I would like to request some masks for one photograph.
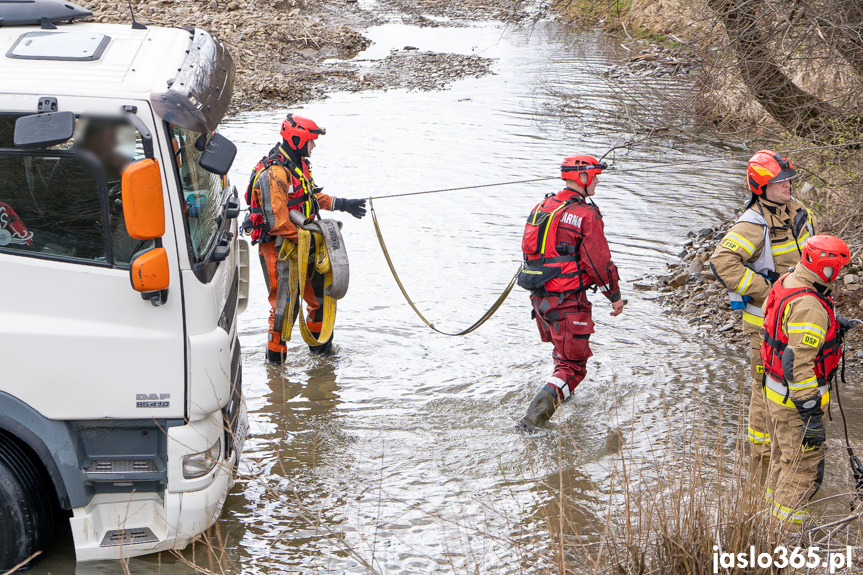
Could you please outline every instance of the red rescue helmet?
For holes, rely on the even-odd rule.
[[[831,235],[815,235],[808,239],[802,251],[801,264],[827,282],[833,281],[839,277],[839,270],[850,262],[850,253],[847,244],[839,238]]]
[[[299,116],[288,114],[281,127],[281,135],[291,148],[298,151],[304,148],[308,141],[317,139],[321,135],[326,135],[326,130],[319,127],[313,120]]]
[[[565,158],[561,166],[561,179],[575,181],[578,185],[582,186],[586,189],[593,181],[595,177],[608,167],[605,162],[601,162],[593,157],[586,155],[578,155]],[[587,182],[583,183],[578,175],[585,172],[587,176]]]
[[[797,173],[790,161],[784,156],[769,150],[762,150],[755,153],[749,161],[747,169],[747,183],[752,193],[759,197],[763,194],[768,183],[776,183],[788,180],[792,180],[796,177]]]

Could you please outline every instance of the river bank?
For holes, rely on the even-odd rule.
[[[725,340],[730,344],[744,346],[741,312],[731,310],[726,289],[716,278],[709,266],[708,259],[729,228],[735,223],[738,214],[714,226],[688,232],[688,238],[682,245],[676,261],[668,264],[666,273],[640,280],[634,283],[634,288],[643,291],[654,291],[658,293],[657,301],[667,308],[672,314],[684,317],[689,324]],[[863,316],[863,262],[856,257],[850,265],[845,267],[833,290],[837,313],[853,318]],[[846,357],[849,364],[857,368],[863,366],[863,333],[853,329],[846,338]],[[855,378],[859,372],[856,368],[852,374]]]
[[[624,3],[565,2],[555,5],[562,19],[589,22],[608,31],[628,53],[606,75],[610,83],[631,77],[650,78],[679,75],[691,76],[691,90],[669,94],[647,88],[634,96],[618,93],[625,106],[635,107],[634,102],[649,96],[669,112],[653,126],[633,124],[632,130],[649,134],[652,130],[685,146],[701,141],[741,151],[745,156],[759,149],[785,150],[800,174],[792,192],[819,217],[819,232],[840,235],[851,248],[852,260],[833,290],[839,312],[851,317],[863,317],[863,257],[863,227],[860,223],[863,210],[863,185],[858,174],[863,173],[863,162],[855,146],[820,145],[786,132],[756,101],[725,64],[721,64],[726,36],[705,5],[689,0],[636,0]],[[636,289],[655,291],[658,299],[672,314],[681,315],[692,324],[731,341],[742,342],[740,314],[731,311],[724,287],[715,279],[706,261],[725,232],[736,220],[748,192],[743,178],[719,184],[741,199],[741,208],[722,215],[712,227],[691,230],[677,257],[663,274],[636,282]],[[842,75],[823,68],[794,76],[810,89],[835,90]],[[851,332],[848,339],[855,363],[863,361],[862,341],[863,334]],[[835,84],[828,89],[828,80]]]
[[[194,26],[207,30],[228,47],[238,67],[231,113],[289,106],[324,98],[331,92],[377,90],[400,88],[415,90],[441,89],[460,78],[481,76],[491,72],[492,60],[475,55],[433,51],[407,44],[374,61],[352,61],[354,57],[372,43],[364,34],[369,27],[392,21],[418,26],[464,25],[481,11],[484,17],[510,22],[520,21],[527,15],[516,0],[493,0],[480,5],[474,2],[450,2],[428,3],[399,0],[385,0],[371,4],[354,0],[282,0],[274,2],[250,0],[138,0],[132,3],[137,20],[147,25]],[[127,3],[102,1],[86,4],[94,13],[94,21],[123,24],[132,22]]]

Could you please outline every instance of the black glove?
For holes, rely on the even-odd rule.
[[[838,324],[841,335],[843,335],[855,327],[855,324],[850,320],[841,315],[837,314],[835,317]]]
[[[801,400],[792,400],[803,422],[802,435],[802,444],[804,449],[812,449],[820,446],[826,441],[826,433],[823,422],[823,411],[821,407],[821,397],[819,393],[808,398]]]
[[[346,212],[359,219],[366,215],[366,199],[357,199],[335,198],[334,197],[332,206],[333,210]]]

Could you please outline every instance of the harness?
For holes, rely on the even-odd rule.
[[[267,232],[275,226],[275,212],[277,208],[271,204],[268,183],[264,186],[258,186],[259,177],[271,167],[277,165],[282,167],[290,177],[293,191],[286,206],[288,210],[301,210],[306,219],[312,219],[318,215],[319,207],[314,194],[315,186],[310,173],[307,179],[302,168],[295,165],[280,145],[256,165],[251,174],[245,195],[246,202],[249,207],[249,213],[242,226],[243,233],[251,236],[252,244],[269,242],[275,239]],[[253,192],[257,186],[259,195]]]
[[[571,212],[567,212],[567,208],[575,204],[587,205],[578,197],[563,201],[555,196],[549,196],[533,210],[527,219],[522,244],[524,263],[517,280],[519,286],[538,295],[565,295],[589,289],[593,284],[581,261],[580,250],[581,242],[556,244],[558,229],[562,219],[566,214],[578,228],[584,216]]]
[[[783,284],[787,274],[775,284],[765,304],[765,315],[763,336],[764,342],[761,352],[765,373],[765,384],[769,398],[778,403],[786,403],[791,389],[805,389],[817,386],[822,397],[826,395],[842,359],[842,343],[836,319],[832,300],[809,287],[795,288],[786,288]],[[826,333],[819,333],[817,337],[812,332],[821,331],[819,327],[806,324],[794,326],[789,325],[789,329],[803,333],[803,342],[814,347],[818,345],[820,336],[824,340],[815,359],[814,377],[800,382],[787,382],[782,360],[789,341],[788,335],[782,327],[782,322],[791,301],[807,295],[814,295],[827,311],[829,316],[829,325]]]

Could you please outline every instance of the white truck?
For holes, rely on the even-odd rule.
[[[226,48],[202,30],[147,27],[80,22],[92,14],[83,8],[58,0],[0,1],[0,572],[41,559],[49,550],[57,517],[69,519],[78,561],[114,559],[184,547],[216,521],[233,482],[247,427],[236,319],[248,297],[248,246],[237,235],[240,200],[226,178],[237,148],[216,130],[229,105],[236,70]]]

